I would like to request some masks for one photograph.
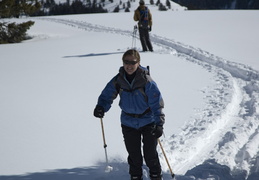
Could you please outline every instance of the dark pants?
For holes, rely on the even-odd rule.
[[[148,28],[143,28],[139,27],[139,34],[142,47],[143,51],[148,51],[146,50],[153,51],[153,49],[152,45],[150,41],[149,35],[149,31]]]
[[[141,138],[143,143],[143,148],[144,158],[147,166],[148,166],[150,174],[155,174],[160,175],[161,173],[161,168],[156,148],[157,146],[157,138],[151,134],[151,125],[148,125],[139,129],[136,129],[132,128],[122,125],[122,130],[124,138],[125,144],[128,154],[128,163],[130,167],[129,169],[129,173],[133,176],[140,176],[142,175],[142,171],[143,159],[141,148]]]

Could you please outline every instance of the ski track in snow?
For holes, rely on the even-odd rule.
[[[249,173],[257,172],[259,168],[259,155],[258,151],[259,143],[259,117],[258,113],[259,85],[259,72],[245,65],[228,61],[202,50],[157,35],[151,34],[150,37],[152,42],[161,48],[154,53],[166,53],[171,54],[192,62],[201,66],[214,75],[215,83],[215,87],[209,87],[203,90],[204,94],[205,107],[201,109],[197,109],[192,119],[183,126],[181,133],[167,137],[162,140],[169,160],[173,165],[173,171],[177,174],[184,174],[189,170],[202,163],[200,160],[214,159],[217,163],[228,166],[234,175],[238,176],[246,171],[244,176],[248,177]],[[120,29],[96,25],[82,21],[71,20],[58,18],[38,18],[40,19],[60,23],[89,31],[111,33],[126,36],[132,36],[132,31],[122,30]],[[163,169],[168,171],[168,167],[165,161],[161,161]],[[163,160],[162,151],[160,155]],[[248,165],[253,163],[253,167]],[[249,172],[252,168],[253,172]]]

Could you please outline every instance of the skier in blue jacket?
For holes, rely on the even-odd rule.
[[[138,51],[132,49],[125,52],[122,58],[123,62],[123,66],[119,69],[119,73],[109,81],[99,97],[97,104],[94,110],[94,117],[102,118],[107,111],[111,108],[111,105],[119,93],[120,99],[119,105],[121,109],[121,123],[124,140],[128,155],[129,172],[131,176],[131,180],[142,180],[142,172],[143,158],[141,148],[141,140],[143,143],[143,152],[146,165],[148,166],[151,180],[162,180],[161,168],[156,148],[157,146],[157,140],[163,133],[163,125],[165,121],[163,112],[164,104],[161,94],[155,82],[151,78],[147,69],[141,66],[140,65],[140,56]]]

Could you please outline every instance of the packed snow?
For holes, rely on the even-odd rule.
[[[100,93],[108,81],[116,74],[122,64],[121,57],[126,50],[135,46],[132,35],[134,26],[133,11],[129,13],[114,13],[41,17],[17,19],[5,19],[0,21],[13,21],[18,22],[32,20],[36,23],[28,32],[33,38],[22,43],[0,45],[0,130],[0,180],[40,179],[57,180],[71,179],[75,180],[90,179],[124,180],[129,179],[126,151],[124,145],[120,125],[120,111],[117,98],[111,109],[104,117],[104,124],[109,164],[113,169],[110,173],[105,172],[106,165],[101,130],[100,119],[93,117],[93,111]],[[258,48],[259,36],[258,11],[172,11],[160,12],[151,7],[154,23],[150,34],[155,52],[141,52],[141,64],[145,66],[150,65],[151,75],[158,85],[165,101],[165,111],[166,116],[165,135],[160,139],[177,180],[214,179],[256,180],[259,176],[259,116],[258,112],[259,86],[259,53]],[[164,176],[164,180],[171,179],[171,175],[159,145],[158,147]],[[148,179],[148,168],[144,166],[144,179]],[[139,39],[136,40],[136,49],[141,50]]]

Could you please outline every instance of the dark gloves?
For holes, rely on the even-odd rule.
[[[153,31],[152,30],[152,27],[150,25],[149,27],[149,32]]]
[[[163,133],[163,126],[155,125],[153,125],[151,130],[151,134],[155,136],[157,138],[161,137]]]
[[[98,118],[103,118],[104,114],[104,108],[101,106],[97,105],[94,110],[94,116]]]

